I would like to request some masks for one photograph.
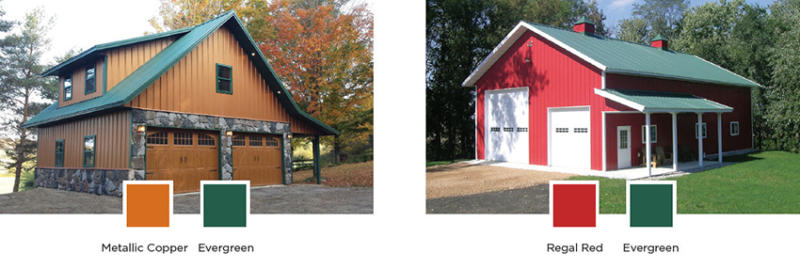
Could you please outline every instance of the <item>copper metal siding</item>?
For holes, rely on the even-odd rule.
[[[85,136],[96,135],[96,163],[95,168],[110,169],[127,169],[130,145],[129,141],[130,127],[129,111],[120,111],[46,127],[39,128],[38,147],[38,167],[54,168],[55,141],[59,139],[65,139],[64,168],[83,168],[83,153],[82,144]]]

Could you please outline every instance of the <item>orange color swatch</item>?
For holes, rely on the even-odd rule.
[[[132,184],[128,183],[125,191],[126,213],[126,223],[127,227],[169,227],[171,210],[170,209],[171,205],[170,184]]]

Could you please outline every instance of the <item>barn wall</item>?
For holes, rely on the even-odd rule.
[[[304,133],[316,133],[311,126],[291,117],[251,62],[251,56],[244,52],[231,32],[225,28],[220,28],[200,44],[127,105],[131,107],[152,110],[195,114],[278,122],[291,122],[293,132]],[[216,91],[216,63],[231,66],[233,71],[233,94],[220,93]]]
[[[591,105],[592,153],[601,156],[600,138],[594,133],[601,128],[599,114],[595,107],[599,102],[594,96],[593,89],[601,87],[601,71],[530,31],[527,31],[512,46],[476,83],[477,91],[477,158],[485,160],[484,139],[484,92],[490,90],[518,87],[529,87],[529,131],[529,160],[530,164],[547,165],[547,107],[580,106]],[[601,169],[602,161],[591,158],[592,169]],[[528,42],[533,42],[532,48],[527,46]],[[532,59],[526,63],[525,58]]]
[[[747,149],[752,147],[751,101],[749,88],[680,81],[664,79],[638,77],[623,75],[608,74],[606,80],[607,88],[651,90],[667,92],[685,92],[717,102],[734,108],[734,112],[722,113],[722,132],[723,152]],[[687,147],[696,156],[698,148],[696,139],[694,135],[694,125],[697,121],[697,115],[693,113],[678,113],[678,147]],[[707,154],[714,154],[718,152],[717,146],[717,113],[703,113],[703,120],[707,125],[707,138],[703,140],[703,151]],[[613,116],[606,119],[607,123],[607,141],[614,142],[607,145],[608,170],[616,167],[616,129],[613,118],[618,116]],[[666,132],[665,137],[670,137],[670,140],[660,140],[656,146],[661,145],[671,152],[671,116],[667,114],[653,114],[653,117],[663,117],[667,120],[658,123],[659,137]],[[736,136],[730,136],[730,121],[738,121],[740,125],[740,134]],[[632,128],[632,136],[639,137],[640,127],[644,122],[644,115],[640,114],[640,122],[629,122],[629,124],[637,124],[639,129]],[[612,101],[606,101],[608,110],[613,110],[620,105]]]
[[[72,86],[72,98],[69,100],[64,100],[64,81],[65,77],[59,77],[59,107],[79,102],[103,95],[103,76],[105,75],[103,72],[103,65],[104,63],[102,59],[98,59],[95,63],[95,92],[89,94],[85,94],[85,66],[73,71],[72,76],[73,85]]]
[[[45,127],[38,128],[38,151],[37,168],[55,168],[55,140],[64,139],[65,145],[64,168],[83,168],[83,140],[85,136],[96,135],[96,150],[95,157],[96,163],[94,169],[128,169],[130,152],[130,120],[128,111],[119,111],[98,116],[71,121]]]

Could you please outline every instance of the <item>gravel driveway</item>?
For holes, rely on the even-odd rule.
[[[549,181],[569,178],[574,175],[560,173],[510,168],[488,165],[484,163],[475,164],[470,162],[463,162],[427,168],[426,175],[426,208],[427,213],[548,213]]]
[[[373,212],[373,188],[347,187],[338,188],[317,185],[303,184],[297,184],[288,186],[256,187],[251,189],[251,213],[287,213],[291,214],[314,213],[347,214],[352,213],[369,214]],[[38,188],[33,190],[13,194],[0,195],[0,213],[70,213],[121,214],[121,198],[43,188]],[[174,199],[174,213],[199,213],[199,193],[175,195]]]
[[[549,210],[549,184],[536,185],[536,186],[519,189],[508,190],[461,196],[432,199],[428,199],[426,202],[427,213],[462,214],[476,213],[477,214],[503,214],[528,213],[547,214]]]

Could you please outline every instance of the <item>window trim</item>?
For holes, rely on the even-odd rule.
[[[82,149],[83,155],[83,167],[95,167],[97,162],[96,160],[97,142],[96,135],[90,135],[88,136],[84,136],[84,139],[82,145],[83,151]],[[94,142],[94,147],[92,151],[92,157],[93,161],[91,165],[92,166],[87,165],[86,158],[86,153],[87,153],[85,145],[87,138],[92,138]]]
[[[64,77],[64,78],[62,82],[63,93],[63,97],[64,101],[68,101],[71,100],[74,94],[73,89],[74,82],[72,78],[74,77],[71,75],[68,77]],[[70,80],[70,86],[68,87],[66,87],[66,80]],[[67,97],[67,89],[69,89],[69,93],[70,93],[69,97]]]
[[[657,131],[657,126],[658,125],[654,124],[649,125],[654,128],[653,129],[651,132],[652,135],[650,136],[654,136],[651,140],[651,144],[653,144],[657,143],[657,136],[658,138]],[[641,133],[642,142],[640,143],[645,144],[645,126],[647,125],[641,125],[641,126],[642,135]]]
[[[215,70],[216,78],[215,82],[216,86],[216,92],[219,93],[229,94],[233,95],[233,70],[232,66],[227,65],[218,63],[216,63]],[[220,90],[220,85],[219,81],[220,79],[229,81],[230,83],[230,90],[228,91]],[[226,67],[230,69],[230,78],[226,78],[220,77],[220,67]]]
[[[57,167],[64,167],[65,143],[65,139],[57,139],[56,141],[55,139],[54,150],[54,166]],[[61,143],[61,162],[59,165],[58,159],[59,161],[58,143]]]
[[[695,139],[699,139],[698,134],[699,136],[698,128],[698,124],[703,126],[700,128],[705,131],[703,135],[702,139],[706,139],[708,134],[707,133],[707,124],[706,122],[696,123],[695,121]],[[704,132],[702,131],[701,131],[699,132]]]
[[[96,92],[97,90],[97,73],[96,64],[91,64],[85,68],[84,73],[85,80],[84,85],[84,95],[88,95]],[[90,69],[94,69],[94,77],[92,78],[94,81],[93,86],[91,91],[89,91],[87,85],[91,85],[88,82],[89,78],[88,77],[88,72],[86,72]]]
[[[740,133],[740,125],[739,121],[730,121],[729,124],[729,132],[730,136],[738,136]],[[736,133],[733,132],[733,128],[734,122],[736,125]]]

